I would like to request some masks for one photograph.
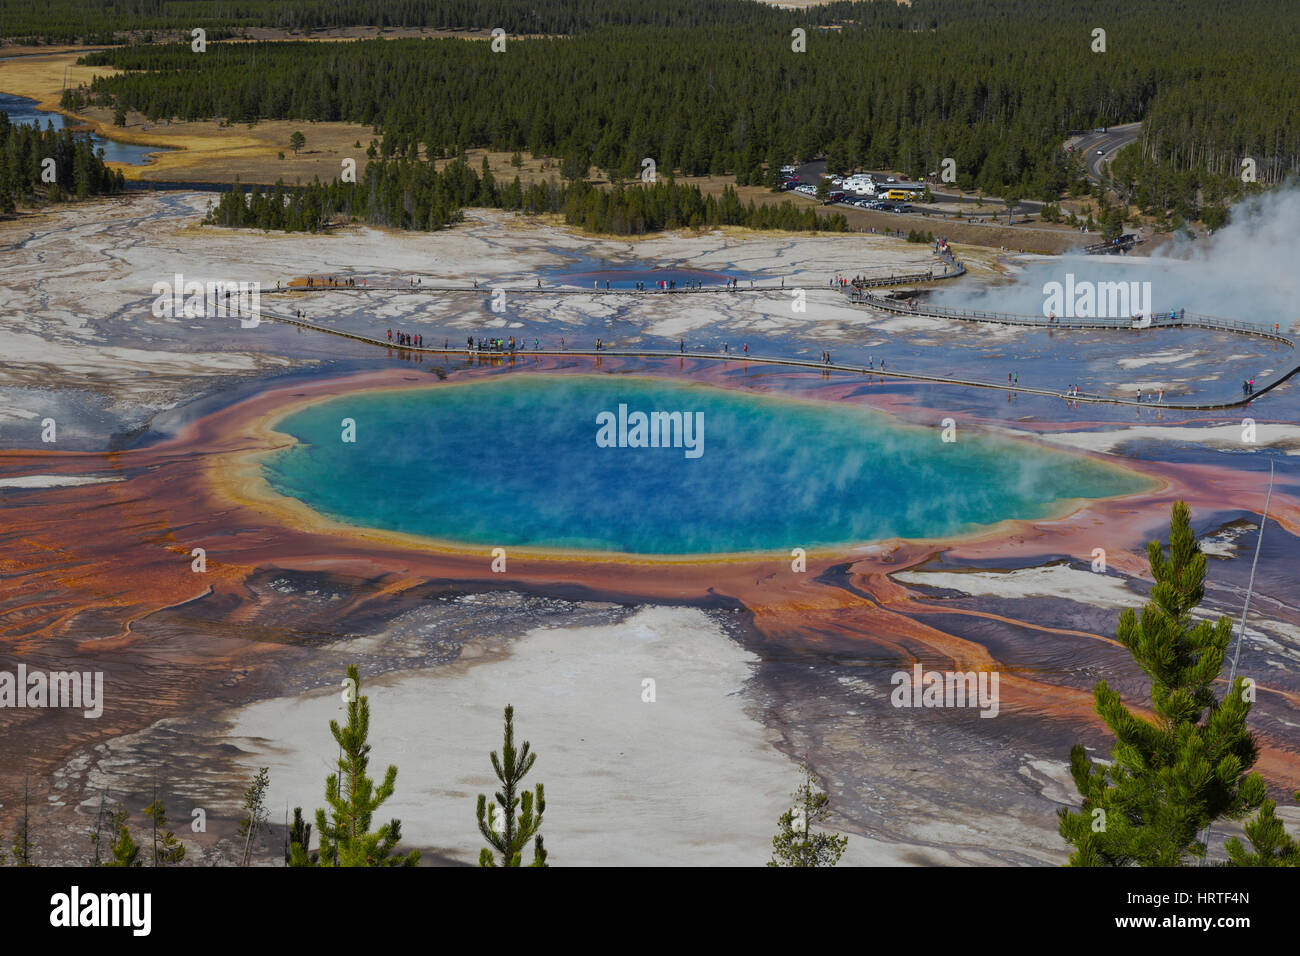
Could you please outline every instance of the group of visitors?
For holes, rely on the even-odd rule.
[[[486,338],[475,338],[471,335],[467,340],[467,350],[472,351],[515,352],[527,348],[526,341],[521,337],[517,339],[514,335],[504,339],[498,337]],[[534,338],[534,351],[540,351],[540,339]]]
[[[1254,393],[1255,389],[1255,381],[1253,377],[1243,381],[1242,385],[1243,395],[1250,395]]]
[[[677,291],[677,279],[654,280],[658,291]],[[705,284],[703,280],[683,280],[682,287],[686,290],[702,290]],[[729,277],[726,281],[726,289],[735,290],[739,288],[739,279]],[[647,291],[648,283],[643,280],[634,281],[634,290],[639,291]],[[593,282],[593,288],[599,291],[600,287],[598,280]],[[609,280],[606,280],[604,287],[607,291],[611,288]],[[753,287],[753,282],[751,278],[749,286]]]
[[[336,276],[323,277],[319,278],[308,276],[306,280],[306,284],[307,288],[352,288],[357,286],[357,282],[354,277],[340,278]],[[360,283],[364,288],[365,282],[363,278]]]
[[[403,346],[418,348],[424,347],[423,336],[420,334],[407,333],[399,331],[395,333],[391,328],[387,330],[388,341],[392,344]]]

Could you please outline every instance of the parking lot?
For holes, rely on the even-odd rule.
[[[912,203],[902,200],[883,198],[876,196],[863,195],[844,188],[844,178],[831,175],[831,188],[823,202],[828,205],[839,205],[886,212],[906,213],[915,212]],[[825,175],[825,161],[821,160],[798,167],[789,166],[781,168],[784,178],[783,187],[787,190],[816,199],[817,184]],[[895,178],[883,173],[876,174],[879,178],[877,189],[883,190],[893,185]]]

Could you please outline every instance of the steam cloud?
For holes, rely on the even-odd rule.
[[[1062,256],[1032,263],[1010,284],[992,287],[974,293],[957,285],[935,292],[931,301],[941,306],[1041,315],[1045,297],[1042,289],[1047,282],[1064,282],[1066,273],[1073,273],[1077,282],[1151,281],[1153,308],[1157,312],[1179,309],[1268,326],[1279,322],[1283,330],[1300,325],[1300,251],[1297,247],[1295,229],[1300,220],[1300,188],[1254,196],[1232,207],[1232,223],[1212,236],[1180,242],[1152,256]]]

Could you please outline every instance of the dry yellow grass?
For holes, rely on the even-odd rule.
[[[0,90],[35,99],[40,109],[60,112],[103,135],[120,141],[161,146],[174,151],[156,154],[154,163],[147,166],[120,166],[127,178],[147,181],[186,180],[232,183],[236,178],[246,182],[310,182],[315,175],[328,182],[340,175],[343,158],[355,159],[359,175],[367,163],[365,148],[375,136],[369,127],[348,123],[316,123],[292,121],[264,121],[251,126],[224,126],[216,121],[148,124],[140,114],[129,113],[126,127],[115,127],[111,110],[94,108],[73,115],[58,108],[63,87],[89,84],[96,75],[114,75],[117,71],[108,68],[77,65],[78,51],[51,56],[24,58],[0,62]],[[288,146],[290,134],[300,130],[306,138],[307,146],[296,158]]]
[[[96,75],[113,75],[118,72],[109,68],[78,66],[75,61],[83,54],[78,50],[42,56],[18,56],[19,52],[31,52],[31,48],[15,48],[5,50],[5,56],[13,55],[15,59],[0,61],[0,90],[36,100],[40,109],[57,110],[61,93],[65,86],[76,86],[89,83]],[[41,48],[45,54],[52,48]]]
[[[536,181],[548,182],[552,180],[561,181],[560,170],[560,160],[556,158],[532,158],[527,151],[521,152],[521,166],[517,168],[510,164],[513,153],[480,149],[466,149],[465,154],[466,161],[476,173],[481,172],[482,157],[487,156],[489,168],[498,185],[507,185],[518,175],[524,187]],[[441,170],[452,160],[436,160],[435,165]]]

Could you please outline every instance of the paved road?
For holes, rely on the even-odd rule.
[[[1141,126],[1140,121],[1119,126],[1109,127],[1105,133],[1088,132],[1066,142],[1066,147],[1073,146],[1075,152],[1083,151],[1085,162],[1085,173],[1091,182],[1100,182],[1105,176],[1104,164],[1109,163],[1119,149],[1135,141],[1138,137]]]

